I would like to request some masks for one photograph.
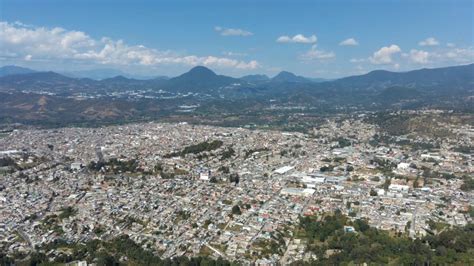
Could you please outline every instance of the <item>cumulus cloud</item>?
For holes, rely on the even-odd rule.
[[[358,41],[353,38],[349,38],[345,40],[344,40],[339,43],[340,46],[355,46],[359,45]]]
[[[419,42],[418,44],[421,46],[435,46],[439,45],[439,41],[437,40],[433,37],[430,37],[426,39]]]
[[[300,59],[303,60],[322,60],[334,58],[336,56],[334,52],[330,51],[319,50],[317,49],[317,45],[312,45],[311,49],[305,53],[301,55],[300,54]]]
[[[443,60],[446,60],[451,62],[462,63],[467,63],[474,62],[474,47],[470,46],[472,47],[462,48],[457,48],[451,49],[448,51],[440,53],[436,53],[434,56]]]
[[[474,47],[455,47],[453,48],[443,48],[428,52],[423,50],[411,49],[409,53],[402,53],[402,57],[403,57],[409,60],[409,62],[417,64],[429,64],[437,66],[442,66],[446,65],[470,63],[474,62]]]
[[[395,54],[401,52],[400,46],[393,44],[392,45],[384,47],[373,53],[373,54],[370,58],[369,56],[369,61],[374,64],[390,64],[393,62],[392,57]]]
[[[429,62],[429,52],[421,50],[412,49],[411,51],[410,49],[409,57],[412,62],[420,64],[425,64]]]
[[[309,36],[307,37],[301,34],[297,34],[292,37],[284,35],[285,36],[280,36],[276,41],[280,43],[296,43],[313,44],[317,42],[317,37],[314,35]]]
[[[219,26],[217,26],[213,29],[217,32],[222,36],[250,36],[254,34],[252,32],[241,29],[228,28],[224,28]]]
[[[104,37],[100,39],[95,39],[83,32],[63,29],[58,27],[54,28],[37,27],[16,23],[0,22],[0,43],[2,43],[2,49],[0,49],[0,57],[21,60],[51,60],[78,61],[93,64],[128,65],[136,65],[151,66],[169,64],[177,64],[193,66],[198,65],[204,65],[212,67],[234,68],[241,69],[254,69],[259,67],[259,63],[254,60],[247,62],[223,57],[207,56],[185,55],[179,55],[169,51],[161,51],[140,45],[129,45],[121,40],[114,40]]]

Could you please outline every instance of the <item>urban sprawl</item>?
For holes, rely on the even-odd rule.
[[[300,238],[292,232],[300,217],[341,212],[351,219],[366,219],[371,226],[384,230],[406,233],[413,237],[422,236],[430,230],[430,223],[441,223],[460,227],[473,221],[468,212],[473,202],[472,191],[462,191],[463,176],[472,177],[473,167],[471,154],[453,150],[454,145],[472,145],[474,129],[468,125],[449,128],[454,138],[425,139],[419,136],[399,136],[390,144],[377,144],[378,134],[377,126],[367,123],[361,117],[340,121],[332,119],[306,133],[219,127],[186,124],[144,123],[92,128],[28,129],[2,133],[0,140],[0,240],[0,248],[8,253],[25,252],[60,238],[72,242],[82,242],[92,239],[108,239],[125,234],[145,248],[163,257],[203,255],[248,263],[283,264],[315,258],[305,247],[305,239]],[[278,234],[284,241],[282,252],[268,255],[264,245]],[[436,149],[415,149],[403,144],[408,138],[411,143],[437,143]],[[56,256],[68,250],[54,250]],[[354,227],[346,226],[344,231],[354,231]]]

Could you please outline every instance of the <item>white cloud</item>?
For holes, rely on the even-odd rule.
[[[410,49],[410,54],[408,55],[411,61],[415,63],[422,64],[430,63],[428,59],[430,54],[429,53],[429,52],[421,50],[412,49],[411,51]]]
[[[217,33],[218,31],[221,36],[250,36],[254,34],[252,32],[241,29],[225,28],[218,26],[217,25],[214,29]]]
[[[466,63],[473,62],[474,60],[474,47],[470,46],[472,47],[462,48],[455,48],[443,53],[437,53],[436,56],[442,60],[454,62],[459,63]]]
[[[336,56],[334,52],[330,51],[329,52],[317,49],[317,45],[312,45],[311,49],[305,53],[301,55],[300,54],[300,59],[303,60],[322,60],[334,58]]]
[[[125,65],[132,65],[153,66],[169,64],[177,64],[193,66],[198,65],[204,65],[212,67],[217,67],[243,69],[254,69],[260,66],[258,62],[254,60],[248,62],[222,57],[209,56],[181,55],[168,51],[161,51],[140,45],[129,45],[121,40],[114,40],[104,37],[100,39],[95,39],[83,32],[66,30],[62,28],[50,28],[29,26],[17,23],[0,22],[0,42],[3,46],[0,50],[0,58],[31,60],[33,58],[37,60],[73,61],[94,64]]]
[[[453,48],[441,48],[434,51],[428,51],[413,49],[411,49],[409,53],[402,53],[403,57],[408,59],[410,62],[418,64],[430,64],[436,66],[441,66],[457,64],[470,63],[474,62],[474,47],[469,47],[459,48],[455,47]]]
[[[226,51],[222,52],[223,55],[231,57],[245,57],[249,55],[246,53],[235,52],[229,51]]]
[[[430,37],[426,39],[419,42],[418,44],[421,46],[435,46],[439,45],[439,41],[437,40],[433,37]]]
[[[386,47],[383,47],[377,51],[373,53],[373,55],[368,59],[374,64],[391,64],[393,60],[392,61],[392,56],[397,53],[401,52],[401,50],[399,46],[394,44],[391,45]]]
[[[292,37],[284,35],[285,36],[280,36],[276,41],[280,43],[298,43],[313,44],[317,42],[317,37],[314,35],[309,36],[307,37],[301,34],[297,34]]]
[[[457,46],[453,43],[447,43],[446,46],[451,48]]]
[[[352,63],[361,63],[366,61],[366,59],[362,58],[351,58],[349,61]]]
[[[358,41],[353,38],[349,38],[345,40],[344,40],[339,43],[339,45],[344,46],[355,46],[359,45]]]

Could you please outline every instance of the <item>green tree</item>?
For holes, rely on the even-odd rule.
[[[370,191],[369,195],[370,193],[370,196],[374,197],[372,196],[377,196],[378,195],[376,191],[372,188]]]
[[[234,205],[232,208],[232,214],[237,215],[241,215],[241,210],[239,206],[238,205]]]

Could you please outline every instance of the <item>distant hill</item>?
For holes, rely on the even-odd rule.
[[[270,78],[266,75],[257,74],[255,75],[247,75],[240,78],[240,80],[242,80],[251,83],[262,83],[270,81]]]
[[[10,65],[6,66],[0,67],[0,77],[5,77],[3,76],[22,74],[27,74],[36,72],[37,71],[27,68],[19,67],[17,66]]]
[[[408,101],[413,102],[417,100],[436,102],[442,96],[444,101],[452,102],[454,98],[466,100],[472,99],[474,92],[474,64],[431,69],[423,69],[406,72],[393,72],[381,70],[373,71],[364,75],[354,76],[323,82],[316,82],[289,72],[283,71],[271,79],[264,75],[251,75],[240,78],[235,78],[217,74],[208,68],[201,66],[195,67],[183,74],[173,78],[157,78],[145,80],[133,79],[120,75],[98,81],[86,78],[72,78],[53,72],[37,72],[11,75],[0,77],[0,91],[39,91],[65,95],[84,92],[100,92],[145,89],[158,91],[163,90],[172,93],[195,93],[204,94],[208,97],[234,99],[244,98],[248,99],[253,98],[266,99],[270,97],[284,101],[292,101],[292,103],[335,102],[343,104],[351,104],[355,103],[362,105],[384,102],[396,103],[400,101]]]
[[[306,79],[310,80],[310,81],[318,83],[323,82],[324,82],[332,81],[334,79],[319,78],[310,78],[306,77]]]
[[[436,88],[444,87],[457,88],[472,89],[474,84],[474,64],[467,65],[429,69],[423,69],[406,72],[393,72],[382,70],[376,70],[364,75],[354,76],[344,78],[336,80],[327,84],[333,87],[359,89],[377,89],[398,86],[414,88],[429,88],[427,87]]]
[[[301,82],[311,82],[311,81],[301,76],[298,76],[290,72],[284,71],[281,72],[271,79],[272,82],[290,82],[294,83]]]
[[[474,65],[459,66],[433,69],[424,69],[406,72],[373,71],[367,74],[318,83],[288,72],[283,72],[271,79],[263,75],[246,76],[239,79],[217,74],[205,67],[196,67],[181,75],[170,79],[155,78],[146,80],[132,79],[121,75],[101,80],[68,77],[54,72],[38,72],[0,76],[0,122],[48,123],[61,126],[65,121],[69,123],[87,123],[95,121],[107,121],[112,123],[118,120],[124,121],[141,120],[184,114],[180,106],[199,106],[199,113],[193,113],[198,120],[208,115],[213,116],[218,120],[221,114],[258,115],[264,112],[292,112],[289,110],[307,110],[316,114],[328,112],[351,112],[359,110],[367,110],[372,111],[429,108],[437,108],[472,112],[474,104]]]
[[[189,71],[179,76],[170,79],[161,85],[167,89],[174,91],[191,92],[208,92],[213,91],[218,88],[228,86],[234,84],[240,84],[242,81],[238,79],[222,75],[218,75],[211,70],[202,66],[198,66],[193,68]]]
[[[118,76],[122,76],[131,79],[135,79],[144,80],[156,78],[155,76],[143,75],[139,75],[127,73],[120,70],[115,69],[103,68],[104,69],[99,69],[81,70],[75,71],[61,72],[60,74],[70,77],[75,78],[87,78],[96,80],[100,80],[112,78]],[[166,78],[168,77],[160,76]]]
[[[20,74],[5,76],[0,78],[0,90],[8,91],[39,90],[55,93],[68,93],[78,91],[86,91],[92,88],[95,88],[97,84],[96,81],[89,79],[78,79],[72,78],[50,71],[48,72],[36,72],[25,74]]]
[[[103,79],[100,81],[105,82],[127,82],[131,80],[134,80],[129,78],[128,78],[121,75],[119,75],[109,78]]]
[[[58,82],[63,83],[75,82],[77,79],[67,77],[57,73],[50,71],[46,72],[35,72],[23,74],[17,74],[5,76],[1,78],[2,84],[20,84],[25,85],[42,83],[47,84],[54,84]]]

